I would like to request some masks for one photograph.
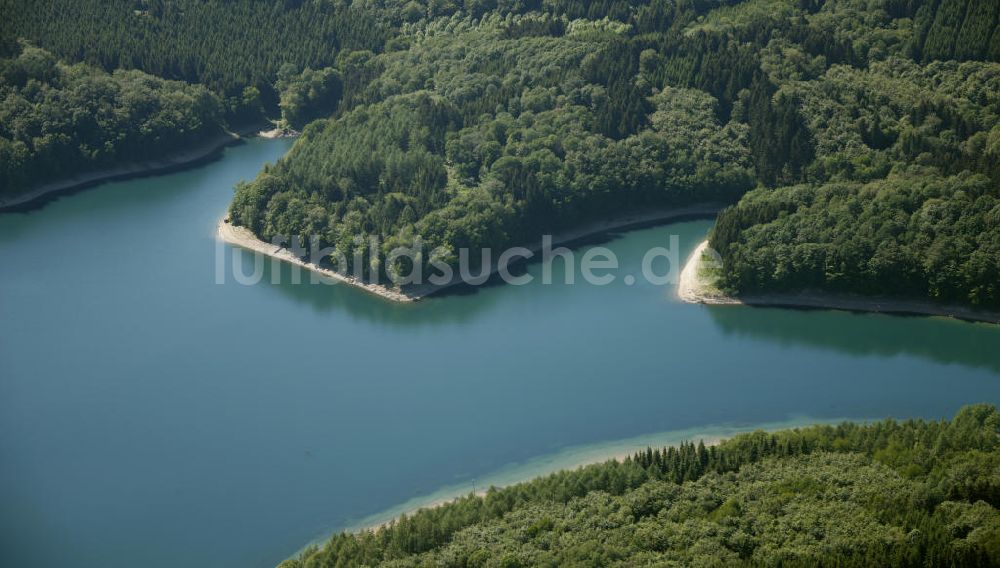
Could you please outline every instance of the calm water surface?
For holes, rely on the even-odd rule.
[[[290,268],[281,267],[282,283],[256,285],[216,284],[214,225],[229,203],[233,184],[286,152],[290,142],[256,140],[227,150],[222,160],[183,173],[109,184],[61,199],[32,214],[0,214],[0,565],[27,567],[150,566],[270,567],[312,539],[411,499],[573,447],[587,447],[659,432],[847,417],[948,417],[963,404],[980,401],[1000,403],[1000,328],[951,320],[680,304],[669,289],[648,284],[496,286],[412,305],[393,305],[349,288],[289,284]],[[606,245],[618,253],[623,274],[638,274],[643,252],[679,234],[683,257],[705,236],[711,222],[686,222],[614,236]],[[229,257],[248,253],[218,246]]]

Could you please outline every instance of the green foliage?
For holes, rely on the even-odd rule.
[[[711,565],[879,566],[945,565],[988,566],[1000,563],[1000,483],[996,465],[1000,455],[1000,414],[994,406],[982,405],[963,408],[951,422],[886,421],[865,425],[848,423],[775,432],[744,434],[709,448],[703,444],[646,450],[627,459],[557,473],[503,489],[491,489],[485,497],[469,496],[401,518],[379,530],[333,536],[322,548],[309,550],[282,565],[288,568],[378,565],[404,567],[416,566]]]
[[[302,73],[295,75],[289,72],[287,66],[279,70],[276,89],[280,94],[279,105],[282,117],[291,128],[300,129],[313,120],[329,116],[335,110],[343,95],[343,77],[337,70],[329,67],[321,70],[313,70],[306,68]]]
[[[999,4],[992,0],[935,0],[926,2],[916,13],[917,33],[914,37],[912,51],[921,55],[924,61],[951,59],[961,60],[986,58],[996,62],[998,54],[989,49],[991,38],[996,41],[1000,27],[998,19]]]
[[[164,153],[183,149],[210,136],[222,134],[222,103],[204,87],[160,79],[138,71],[119,71],[109,74],[82,64],[71,66],[61,63],[49,52],[26,45],[11,57],[0,59],[0,194],[14,195],[51,180],[112,166],[118,163],[162,158]]]
[[[813,143],[799,110],[801,103],[794,94],[784,91],[777,91],[771,83],[760,74],[752,84],[748,112],[750,119],[752,152],[758,181],[768,185],[773,185],[780,182],[789,183],[801,178],[803,168],[814,158]]]
[[[773,190],[759,189],[745,196],[738,205],[721,213],[711,243],[722,255],[724,264],[723,287],[748,293],[778,290],[816,289],[929,298],[938,301],[995,308],[1000,305],[1000,193],[987,177],[965,173],[944,178],[924,168],[897,172],[884,179],[868,183],[833,182],[818,186],[795,186]]]
[[[720,215],[710,241],[723,257],[723,285],[735,293],[755,293],[809,289],[866,294],[897,295],[992,308],[1000,306],[1000,226],[997,222],[1000,188],[999,149],[993,145],[1000,113],[1000,65],[981,62],[937,62],[924,66],[893,56],[862,69],[836,64],[814,79],[781,79],[793,72],[776,70],[784,64],[775,61],[773,74],[783,85],[768,98],[765,91],[750,96],[751,140],[759,180],[773,184],[811,182],[772,190],[758,189]],[[782,100],[798,100],[789,128],[773,128],[760,118],[782,117],[758,101],[777,107]],[[797,147],[812,151],[795,153],[788,141],[809,140]]]
[[[794,186],[773,190],[759,189],[745,196],[737,206],[721,213],[711,243],[722,255],[725,267],[723,286],[746,293],[809,288],[871,294],[893,294],[994,308],[1000,305],[1000,191],[986,176],[964,173],[946,178],[923,168],[897,172],[882,180],[867,183],[832,182],[818,186]]]
[[[265,105],[274,109],[279,99],[272,86],[282,65],[291,63],[295,69],[332,67],[340,51],[382,49],[391,33],[392,17],[374,3],[301,0],[278,2],[259,0],[0,0],[0,17],[15,35],[28,39],[68,60],[81,60],[108,69],[139,69],[161,77],[204,84],[224,98],[229,111],[236,114],[246,113],[239,103],[245,87],[255,87],[260,91]]]

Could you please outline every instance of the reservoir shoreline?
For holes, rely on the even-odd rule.
[[[387,300],[398,302],[414,302],[447,289],[467,285],[460,278],[444,284],[427,283],[399,288],[365,281],[306,261],[296,256],[286,248],[267,243],[259,239],[247,228],[234,225],[225,217],[218,222],[217,235],[219,239],[231,245],[238,246],[306,269],[339,282],[351,285]],[[688,206],[657,209],[653,211],[620,215],[610,219],[587,224],[582,227],[552,234],[552,246],[565,246],[584,241],[609,232],[642,228],[680,220],[713,217],[725,206],[719,203],[705,203]],[[540,243],[524,247],[537,255],[541,249]],[[490,276],[497,274],[498,268],[495,264],[490,271]]]
[[[411,516],[421,510],[443,506],[473,494],[483,497],[490,488],[502,489],[563,471],[569,471],[613,460],[621,461],[649,448],[658,449],[677,447],[682,443],[703,443],[707,446],[716,446],[738,435],[758,431],[773,432],[817,425],[834,425],[849,421],[860,424],[873,422],[878,419],[865,418],[861,419],[837,418],[827,419],[802,417],[788,420],[755,424],[711,425],[681,430],[662,432],[595,444],[568,447],[553,453],[508,466],[468,483],[448,486],[429,494],[416,497],[387,510],[368,516],[345,527],[330,527],[297,551],[293,557],[312,546],[323,547],[330,536],[343,531],[357,533],[369,531],[376,532],[389,526],[402,515]]]
[[[172,153],[159,159],[134,162],[126,162],[101,170],[81,173],[68,177],[48,182],[25,193],[5,200],[0,200],[0,212],[6,211],[32,209],[42,205],[57,195],[71,193],[103,182],[163,174],[196,165],[217,156],[223,148],[242,140],[241,135],[230,131],[223,131],[196,145],[183,151]]]
[[[351,529],[351,532],[377,531],[387,527],[404,514],[409,516],[422,510],[435,508],[452,503],[473,493],[481,497],[487,495],[490,488],[500,489],[524,483],[563,471],[570,471],[610,461],[623,461],[648,447],[660,449],[679,446],[681,442],[703,442],[706,447],[717,446],[726,439],[717,435],[678,441],[672,440],[658,444],[636,445],[625,445],[625,441],[621,447],[601,454],[583,458],[579,461],[565,464],[552,469],[542,470],[503,484],[487,484],[484,488],[470,490],[463,493],[460,488],[455,488],[456,492],[446,496],[427,496],[413,500],[423,503],[410,506],[398,513],[388,513],[377,515],[386,518],[376,521],[366,520],[362,527]],[[407,507],[410,501],[402,506]],[[744,430],[749,432],[754,430]]]
[[[1000,313],[961,306],[936,304],[926,300],[828,293],[808,290],[795,293],[776,293],[730,296],[718,291],[702,272],[703,254],[709,245],[707,240],[699,244],[686,261],[681,274],[677,292],[678,298],[685,302],[709,305],[739,305],[817,309],[832,309],[859,312],[886,313],[901,315],[937,316],[985,323],[1000,324]]]
[[[348,284],[372,294],[388,300],[399,302],[411,302],[420,298],[408,295],[400,291],[383,285],[366,282],[360,279],[306,261],[296,256],[287,248],[265,242],[259,239],[247,228],[231,224],[227,218],[223,218],[218,222],[216,235],[219,239],[228,244],[239,247],[303,268],[340,283]]]

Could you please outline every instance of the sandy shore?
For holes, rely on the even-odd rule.
[[[276,127],[268,130],[261,130],[257,132],[257,136],[268,139],[287,138],[294,138],[300,136],[300,132],[285,128]]]
[[[221,219],[217,227],[217,237],[226,243],[244,248],[303,268],[335,281],[351,285],[383,298],[400,302],[410,302],[419,298],[407,294],[397,289],[377,284],[368,283],[354,277],[337,272],[306,261],[296,256],[288,249],[267,243],[259,239],[247,228],[233,225],[226,219]]]
[[[739,300],[726,296],[713,287],[706,276],[701,272],[704,268],[702,261],[705,253],[708,248],[708,240],[699,244],[688,258],[681,272],[678,284],[677,293],[678,297],[684,301],[690,303],[723,304],[740,304]]]
[[[689,258],[682,271],[677,292],[679,298],[685,302],[715,305],[740,305],[810,308],[868,312],[937,316],[948,317],[965,320],[1000,324],[1000,312],[984,311],[962,306],[936,304],[925,300],[826,293],[808,290],[795,293],[780,293],[745,295],[737,297],[728,296],[719,292],[709,276],[705,274],[703,264],[708,242],[704,241],[698,246]]]
[[[223,132],[193,147],[157,160],[123,163],[107,169],[83,173],[70,177],[46,183],[30,191],[5,200],[0,200],[0,210],[24,207],[45,200],[58,193],[68,192],[106,181],[165,172],[177,168],[190,165],[213,155],[224,147],[240,139],[240,135],[230,132]]]
[[[246,228],[233,226],[224,219],[219,222],[217,233],[220,239],[231,244],[288,262],[337,281],[357,287],[385,299],[402,302],[413,302],[452,287],[460,286],[464,284],[458,277],[448,283],[438,284],[427,283],[407,286],[402,289],[385,285],[369,283],[305,261],[297,257],[285,248],[275,246],[260,240]],[[658,209],[646,212],[626,214],[607,220],[593,223],[571,230],[552,234],[552,246],[564,246],[609,232],[654,225],[678,219],[707,217],[715,215],[722,208],[721,204],[710,203],[690,206]],[[525,246],[537,255],[541,250],[540,238],[538,242]],[[498,267],[493,266],[489,275],[496,274]]]

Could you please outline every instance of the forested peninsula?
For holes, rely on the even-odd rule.
[[[383,277],[409,268],[384,264],[387,251],[420,240],[428,254],[417,261],[456,263],[458,250],[521,244],[541,235],[629,211],[712,202],[734,204],[721,214],[710,241],[725,261],[721,283],[731,295],[806,289],[863,294],[888,294],[983,308],[1000,307],[1000,125],[1000,5],[990,0],[610,0],[592,2],[463,0],[348,2],[321,0],[198,2],[187,0],[46,1],[0,0],[0,8],[11,23],[5,33],[30,40],[62,57],[112,69],[135,68],[164,77],[207,86],[228,120],[270,116],[305,132],[288,156],[237,188],[229,217],[267,242],[277,237],[338,249],[354,272]]]
[[[711,243],[723,255],[725,289],[735,294],[803,289],[895,295],[988,308],[1000,306],[1000,230],[998,202],[998,75],[995,2],[776,2],[752,1],[737,3],[590,4],[585,15],[575,5],[545,4],[535,9],[500,6],[477,15],[456,5],[450,17],[423,17],[399,28],[391,50],[341,54],[336,65],[347,81],[347,95],[331,119],[313,123],[288,157],[236,191],[231,218],[266,240],[293,235],[322,247],[335,246],[351,264],[360,257],[364,273],[408,270],[380,262],[393,247],[413,245],[417,238],[442,261],[454,263],[460,248],[502,247],[536,240],[539,235],[625,210],[722,200],[739,203],[721,215]],[[374,251],[360,235],[379,235],[382,249]]]
[[[557,473],[503,489],[492,488],[483,496],[471,495],[400,518],[383,527],[354,534],[342,533],[282,564],[280,568],[462,566],[721,566],[997,566],[1000,558],[1000,412],[992,405],[963,407],[951,421],[887,420],[865,425],[851,423],[739,435],[716,446],[688,443],[677,447],[649,449],[624,459]]]

